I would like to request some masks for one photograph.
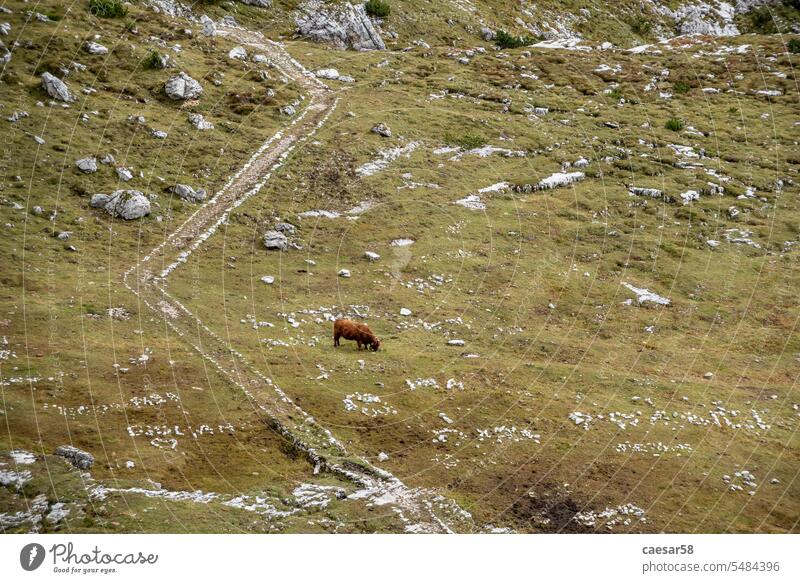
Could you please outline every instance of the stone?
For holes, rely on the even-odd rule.
[[[5,64],[9,63],[12,57],[11,53],[1,39],[0,42],[0,64]]]
[[[262,282],[268,285],[272,285],[273,284],[275,280],[274,276],[263,276],[261,279]]]
[[[380,259],[380,255],[374,252],[370,251],[366,251],[365,253],[365,257],[370,261],[376,261]]]
[[[71,102],[75,100],[74,96],[67,84],[53,75],[47,72],[45,72],[41,77],[42,87],[49,96],[54,99],[66,102]]]
[[[216,25],[213,20],[205,14],[201,16],[200,21],[202,25],[202,31],[205,36],[213,37],[216,33]]]
[[[84,173],[90,174],[96,172],[98,168],[97,163],[97,159],[94,157],[88,157],[76,161],[76,167]]]
[[[63,457],[69,461],[74,467],[81,469],[90,469],[94,462],[94,457],[89,453],[69,445],[64,445],[57,447],[54,453],[58,456]]]
[[[379,123],[373,127],[371,131],[383,137],[391,137],[392,135],[391,129],[387,125],[383,123]]]
[[[296,110],[294,106],[290,105],[285,105],[287,106],[282,107],[280,111],[285,115],[286,115],[290,117],[294,116],[296,114]]]
[[[320,0],[309,0],[299,6],[296,21],[298,34],[313,41],[329,44],[340,49],[371,50],[384,50],[386,46],[372,21],[367,14],[363,4],[354,5],[348,2],[331,6]]]
[[[239,0],[239,2],[245,4],[258,7],[267,8],[271,7],[272,0]]]
[[[286,234],[290,236],[295,234],[296,230],[295,226],[289,223],[282,222],[275,225],[275,230],[282,233]]]
[[[247,60],[248,55],[246,50],[242,46],[237,46],[229,51],[228,56],[230,59],[241,60]]]
[[[132,190],[117,190],[112,195],[100,194],[95,194],[92,198],[90,204],[93,208],[102,208],[113,216],[129,220],[137,219],[150,214],[150,201],[140,191]]]
[[[172,77],[165,83],[165,92],[170,99],[177,100],[197,99],[201,96],[203,91],[200,83],[195,80],[184,72],[180,72],[179,74]]]
[[[200,202],[206,198],[206,191],[203,189],[196,190],[191,186],[184,184],[178,184],[173,188],[173,192],[182,199],[191,202]]]
[[[379,462],[383,462],[388,460],[389,459],[389,455],[384,452],[380,452],[377,457],[377,459]]]
[[[406,308],[401,308],[400,311],[400,315],[405,317],[410,316],[412,315],[412,311],[410,309]]]
[[[329,68],[325,69],[321,69],[315,72],[315,77],[332,80],[337,80],[340,76],[338,70],[334,68]]]
[[[116,172],[119,178],[125,182],[129,181],[134,177],[130,169],[123,167],[117,167]]]
[[[460,339],[452,339],[447,342],[448,347],[449,346],[457,346],[461,347],[465,346],[465,341]]]
[[[481,31],[481,35],[484,40],[487,41],[491,41],[495,39],[496,37],[496,33],[489,28],[487,27],[482,27]]]
[[[271,230],[264,233],[263,238],[264,247],[269,250],[279,250],[284,251],[288,250],[289,244],[288,238],[281,232],[275,230]]]
[[[350,278],[351,276],[351,272],[347,269],[341,269],[338,273],[339,276],[345,278]]]
[[[91,41],[87,41],[84,46],[85,50],[91,54],[96,55],[103,55],[108,54],[109,50],[108,48],[98,43]]]
[[[202,114],[196,113],[190,113],[188,117],[188,121],[198,130],[213,130],[214,126],[212,122],[207,121]]]

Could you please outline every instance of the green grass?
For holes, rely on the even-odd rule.
[[[665,128],[673,132],[677,132],[682,131],[685,125],[684,121],[678,118],[669,118],[665,124]]]
[[[444,142],[449,145],[453,146],[457,146],[467,150],[481,147],[487,143],[485,136],[474,132],[467,132],[456,134],[447,132],[444,137]]]
[[[385,18],[389,16],[391,12],[391,5],[387,2],[383,0],[369,0],[364,4],[366,12],[369,16],[377,18]]]
[[[146,69],[164,69],[165,67],[164,62],[161,55],[158,51],[154,50],[149,53],[142,62],[142,66]]]
[[[129,13],[127,7],[119,0],[89,0],[88,5],[89,12],[94,15],[103,18],[120,18],[125,16]]]
[[[688,93],[691,89],[690,85],[682,81],[678,81],[673,84],[673,90],[675,93],[680,95]]]
[[[538,41],[533,37],[528,35],[522,36],[515,36],[503,30],[498,30],[496,34],[495,41],[498,46],[505,49],[512,49],[527,46],[535,43]]]

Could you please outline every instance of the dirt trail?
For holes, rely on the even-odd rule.
[[[212,236],[233,210],[258,192],[271,175],[286,159],[295,147],[311,137],[335,109],[337,100],[333,92],[288,55],[280,45],[265,39],[259,34],[237,28],[219,27],[218,34],[229,37],[266,55],[277,69],[307,92],[306,106],[289,124],[269,139],[220,191],[204,204],[160,244],[148,253],[124,274],[124,284],[183,341],[189,344],[228,379],[245,393],[253,405],[262,411],[270,424],[307,455],[315,466],[315,472],[325,470],[350,480],[361,488],[353,497],[367,500],[397,514],[409,532],[440,532],[473,531],[471,516],[451,501],[434,492],[406,487],[398,478],[349,453],[333,435],[293,402],[275,383],[250,363],[223,338],[213,332],[188,309],[166,291],[166,280],[172,272],[186,261],[190,254]]]

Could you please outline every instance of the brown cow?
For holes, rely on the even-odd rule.
[[[337,319],[334,323],[334,332],[333,336],[334,342],[334,348],[340,345],[339,339],[342,337],[348,340],[356,340],[359,351],[363,347],[369,346],[373,351],[377,351],[380,346],[380,341],[371,331],[367,325],[359,323],[346,319]]]

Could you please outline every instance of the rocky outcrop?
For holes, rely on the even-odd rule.
[[[75,100],[75,98],[68,86],[64,82],[46,71],[41,77],[42,87],[49,96],[54,99],[66,102],[71,102]]]
[[[90,469],[94,462],[94,457],[89,453],[72,446],[64,445],[55,449],[55,455],[66,458],[74,467],[81,469]]]
[[[144,196],[142,192],[134,190],[117,190],[112,195],[100,194],[95,194],[91,200],[90,205],[95,208],[102,208],[113,216],[128,220],[134,220],[145,216],[150,213],[150,201]]]
[[[199,82],[182,71],[179,74],[172,77],[165,83],[165,93],[170,99],[177,100],[197,99],[202,95],[203,89]]]
[[[384,50],[386,47],[377,30],[361,4],[354,6],[348,2],[333,6],[328,6],[319,0],[310,0],[298,8],[296,19],[298,34],[313,41],[329,44],[341,49],[370,50]]]
[[[267,8],[271,7],[272,0],[239,0],[240,3],[258,7]]]

